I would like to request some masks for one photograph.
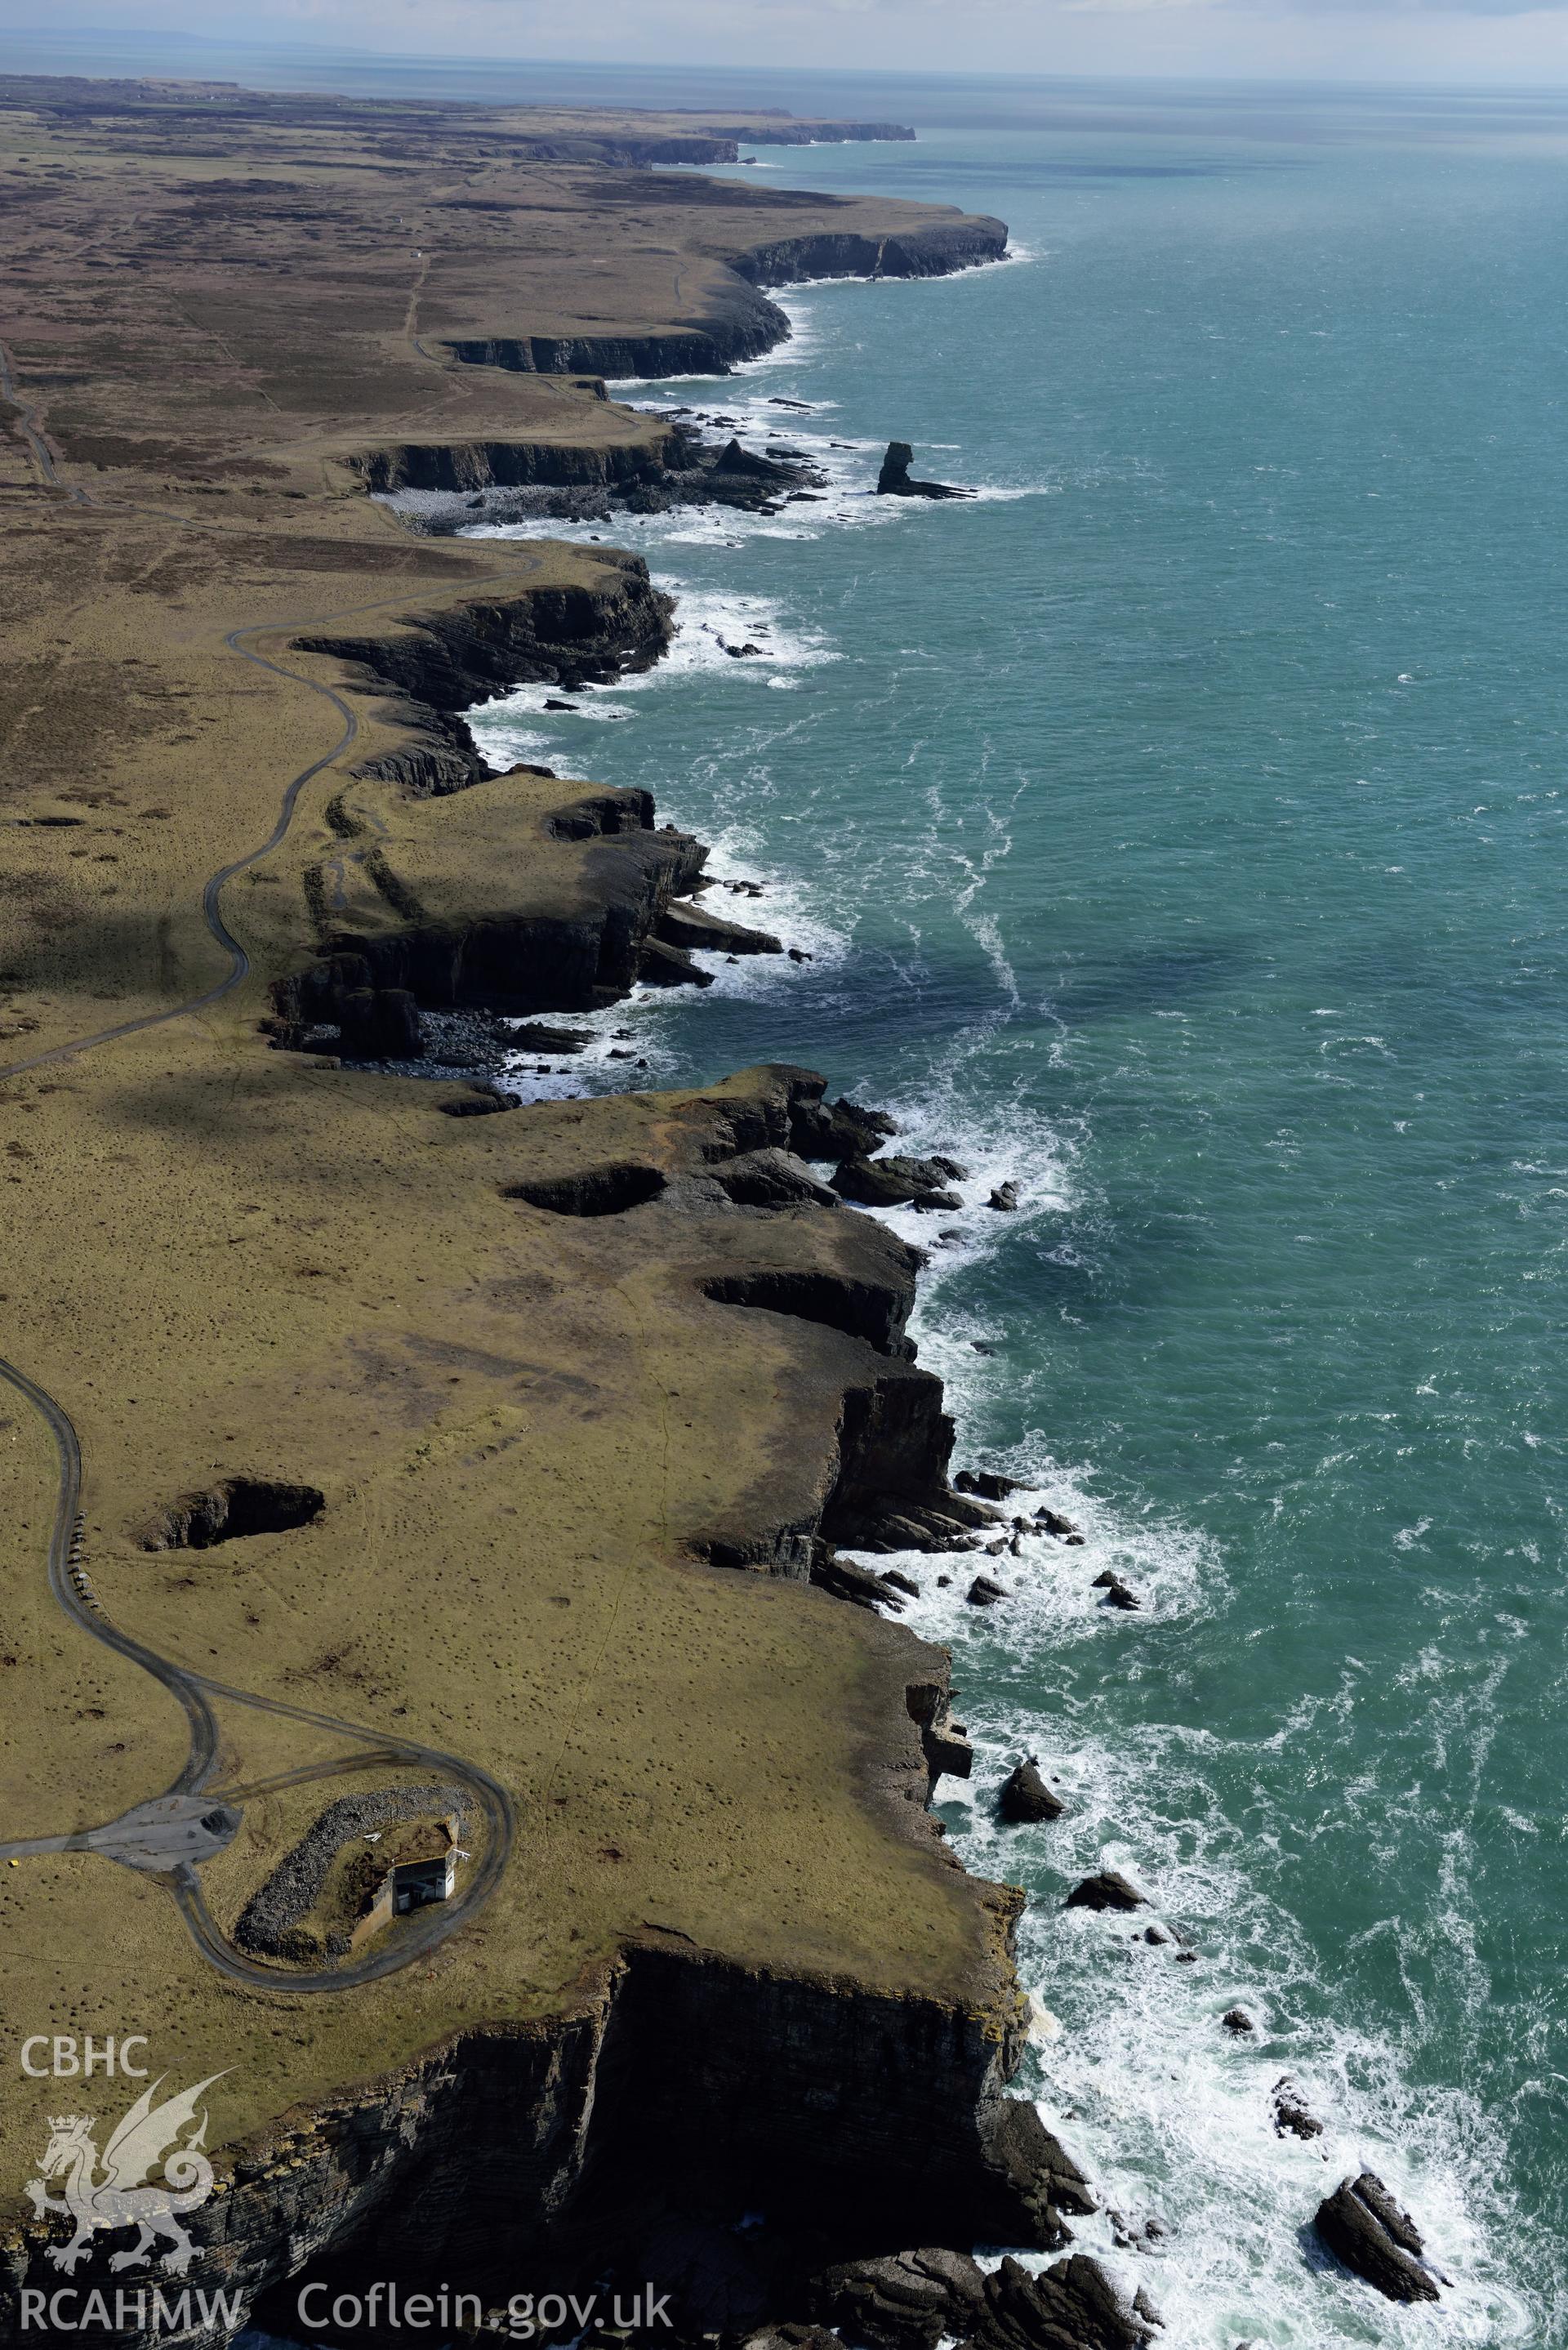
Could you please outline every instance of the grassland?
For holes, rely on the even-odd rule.
[[[839,1329],[710,1303],[701,1286],[716,1268],[858,1263],[849,1212],[643,1210],[597,1222],[550,1215],[505,1194],[526,1175],[629,1160],[679,1173],[699,1168],[760,1082],[455,1119],[438,1088],[268,1048],[269,990],[320,945],[308,876],[342,847],[327,812],[336,794],[375,807],[445,911],[483,904],[503,870],[564,901],[591,888],[587,848],[541,845],[542,785],[480,785],[461,813],[352,776],[407,746],[408,713],[392,696],[295,640],[350,624],[355,634],[605,581],[596,549],[415,540],[364,495],[355,460],[390,443],[639,447],[653,429],[585,379],[461,364],[460,340],[680,333],[732,297],[731,257],[802,234],[906,234],[935,212],[666,180],[618,162],[541,158],[542,144],[628,141],[650,128],[425,109],[413,129],[355,107],[54,103],[43,85],[0,86],[0,332],[16,394],[0,411],[0,1068],[184,1003],[226,969],[201,911],[206,879],[267,839],[289,782],[332,749],[340,719],[300,678],[336,684],[360,721],[352,753],[306,785],[284,842],[227,888],[223,916],[252,960],[247,981],[203,1012],[32,1066],[0,1081],[0,1350],[62,1400],[83,1439],[90,1575],[114,1620],[197,1671],[472,1755],[514,1792],[520,1831],[503,1887],[477,1922],[425,1964],[345,1997],[307,2000],[225,1982],[197,1954],[161,1886],[81,1854],[0,1869],[0,2012],[22,2033],[151,2033],[158,2068],[187,2080],[228,2067],[213,2137],[233,2143],[471,2024],[548,2014],[607,1955],[656,1930],[738,1961],[1001,2013],[1010,1997],[996,1904],[950,1864],[919,1807],[919,1752],[902,1693],[933,1661],[896,1628],[797,1584],[701,1565],[703,1541],[810,1519],[833,1475],[842,1396],[874,1357]],[[43,1575],[54,1469],[42,1427],[11,1399],[0,1405],[1,1733],[7,1837],[88,1826],[169,1783],[185,1751],[178,1711],[145,1675],[86,1643],[52,1606]],[[145,1552],[137,1530],[174,1496],[235,1471],[318,1484],[327,1505],[314,1525],[194,1552]],[[259,1802],[212,1875],[213,1909],[230,1918],[312,1814],[299,1790]],[[223,1778],[236,1785],[330,1753],[332,1742],[237,1708],[223,1714]],[[0,2211],[14,2212],[37,2152],[42,2092],[9,2062],[0,2073]],[[296,677],[239,659],[233,633]]]

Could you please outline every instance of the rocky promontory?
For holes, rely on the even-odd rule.
[[[909,279],[939,276],[1005,258],[1008,231],[999,219],[950,213],[948,217],[923,221],[891,234],[873,234],[857,227],[818,229],[774,238],[735,254],[711,276],[705,309],[687,324],[650,333],[505,336],[452,339],[446,347],[461,363],[525,372],[648,378],[727,374],[739,363],[763,356],[790,335],[788,316],[760,291],[816,278]],[[828,210],[843,200],[818,197],[816,203]]]

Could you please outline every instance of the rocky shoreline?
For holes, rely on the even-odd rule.
[[[329,2205],[340,2217],[310,2263],[345,2291],[377,2275],[429,2279],[441,2261],[483,2265],[471,2206],[487,2191],[451,2146],[431,2075],[473,2080],[476,2064],[527,2073],[529,2141],[578,2145],[582,2171],[524,2189],[510,2178],[508,2262],[545,2253],[581,2280],[665,2259],[672,2229],[681,2244],[689,2305],[683,2339],[847,2323],[851,2338],[913,2350],[960,2326],[981,2350],[1091,2342],[1137,2350],[1150,2336],[1091,2261],[1064,2261],[1038,2286],[1020,2269],[987,2284],[968,2254],[977,2241],[1061,2251],[1096,2199],[1086,2179],[1028,2106],[1002,2096],[1025,2044],[1017,1990],[962,2027],[907,2001],[883,2003],[853,1990],[749,1975],[662,1942],[653,1926],[590,1997],[591,2017],[452,2048],[371,2101],[372,2145],[413,2136],[418,2170],[455,2214],[451,2239],[408,2259],[400,2215],[415,2183],[319,2118],[290,2154],[288,2219]],[[940,1379],[919,1367],[906,1331],[922,1255],[849,1204],[893,1197],[950,1207],[953,1163],[888,1158],[891,1120],[840,1099],[807,1071],[766,1069],[683,1176],[624,1166],[523,1179],[514,1196],[547,1213],[569,1218],[729,1211],[791,1243],[774,1267],[711,1274],[700,1284],[713,1305],[825,1325],[848,1342],[833,1467],[809,1510],[713,1530],[691,1549],[708,1565],[809,1584],[861,1611],[896,1613],[908,1578],[862,1568],[840,1552],[969,1549],[1005,1531],[1003,1480],[950,1471],[954,1437]],[[556,803],[550,818],[592,861],[569,929],[523,907],[496,935],[422,927],[410,910],[379,941],[326,929],[317,962],[275,990],[274,1043],[327,1052],[395,1035],[419,1050],[421,1018],[453,1005],[552,1015],[620,998],[638,982],[701,975],[668,968],[703,931],[755,938],[690,907],[708,852],[687,834],[656,829],[649,795],[570,787],[523,770]],[[404,722],[429,737],[497,685],[511,664],[642,666],[669,619],[652,606],[645,571],[621,558],[613,620],[563,637],[483,618],[409,629],[393,654],[368,640],[311,641],[398,691]],[[902,1691],[902,1802],[925,1812],[941,1773],[969,1774],[970,1745],[950,1705],[945,1658],[889,1622],[879,1634]],[[859,2332],[852,2314],[890,2253],[941,2266],[943,2300],[927,2277],[918,2310],[884,2305],[879,2324]],[[746,2199],[770,2215],[747,2261],[719,2241],[742,2176]],[[680,2049],[680,2062],[628,2099],[649,2058],[623,2049],[628,2016],[645,2016],[649,2043]],[[1006,1983],[1018,1896],[971,1880],[993,1919]],[[257,2259],[242,2195],[225,2208],[236,2273]],[[474,1083],[441,1105],[457,1113],[504,1112],[504,1096]],[[549,2105],[534,2076],[575,2069],[576,2105]],[[535,2194],[540,2241],[519,2245],[515,2214]],[[639,2116],[628,2143],[600,2143],[617,2110]],[[472,775],[443,809],[511,781]],[[598,2073],[608,2049],[620,2098],[607,2097]],[[762,2072],[736,2077],[739,2048]]]
[[[497,591],[474,551],[396,546],[382,515],[350,546],[337,475],[274,601],[242,728],[180,766],[181,730],[147,754],[161,803],[174,769],[204,811],[213,779],[289,767],[254,714],[297,694],[304,659],[369,723],[358,767],[335,769],[258,889],[245,926],[277,1058],[251,1053],[236,1015],[216,1057],[189,1023],[190,1085],[167,1095],[176,1031],[161,1029],[148,1099],[177,1107],[181,1150],[65,1213],[80,1139],[41,1159],[38,1224],[81,1241],[124,1192],[119,1256],[175,1263],[196,1308],[177,1325],[173,1284],[94,1330],[100,1279],[81,1284],[79,1348],[111,1393],[128,1387],[120,1338],[166,1328],[167,1420],[92,1411],[96,1566],[132,1617],[283,1687],[376,1674],[375,1705],[456,1721],[528,1797],[525,1842],[476,1929],[337,2013],[374,2033],[286,2069],[325,2017],[289,1993],[213,1988],[184,1945],[148,1939],[149,1903],[49,1948],[51,2014],[120,1933],[188,2052],[222,2050],[183,2077],[261,2060],[197,2233],[194,2286],[235,2292],[252,2321],[296,2334],[295,2283],[565,2291],[655,2279],[672,2294],[677,2343],[827,2350],[830,2325],[869,2350],[1143,2350],[1157,2319],[1069,2245],[1096,2190],[1029,2102],[1009,2096],[1031,2029],[1012,1957],[1022,1896],[964,1872],[929,1807],[937,1779],[971,1767],[945,1653],[888,1620],[909,1580],[845,1556],[1006,1545],[1003,1480],[952,1468],[954,1427],[907,1333],[921,1254],[847,1202],[950,1206],[953,1162],[886,1154],[887,1121],[787,1065],[751,1070],[701,1090],[514,1107],[489,1086],[393,1087],[333,1062],[429,1059],[430,1024],[603,1006],[639,982],[698,983],[700,951],[774,951],[778,942],[701,909],[704,845],[657,822],[650,797],[486,766],[463,712],[524,680],[571,689],[649,667],[669,643],[670,608],[636,559],[605,549],[556,569],[517,549]],[[738,255],[695,327],[488,339],[487,320],[577,319],[579,308],[481,307],[456,283],[443,315],[475,328],[431,393],[476,363],[519,370],[726,369],[788,331],[760,289],[805,275],[927,276],[1003,255],[1002,224],[954,219],[872,236],[781,237]],[[669,483],[635,477],[642,462],[533,440],[457,401],[438,455],[392,441],[358,467],[361,487],[432,472],[535,492],[810,494],[667,438]],[[126,1557],[115,1526],[147,1528],[146,1462],[234,1430],[277,1454],[324,1546],[175,1600],[149,1561],[209,1533],[255,1484],[192,1461],[165,1534]],[[279,1954],[338,1837],[381,1815],[374,1795],[274,1830],[244,1892],[258,1942]],[[1323,2230],[1412,2290],[1421,2240],[1370,2173],[1347,2183]],[[41,2212],[0,2250],[0,2341],[27,2337],[16,2294],[61,2283]],[[51,505],[62,531],[123,532],[126,574],[141,580],[154,507]],[[229,1224],[248,1194],[286,1201],[297,1227],[275,1263]],[[235,640],[258,641],[257,608],[219,606],[240,567],[224,535],[201,584]],[[1065,2255],[1035,2277],[1011,2258],[982,2277],[973,2245]],[[209,697],[231,654],[178,671],[180,702]],[[377,347],[430,357],[403,329],[403,276]],[[1023,1765],[1012,1801],[1048,1818],[1051,1789]],[[81,2336],[139,2345],[161,2337],[137,2320]],[[60,1119],[72,1089],[48,1084],[26,1109]],[[214,2350],[233,2329],[213,2320],[179,2337]],[[637,2326],[591,2334],[585,2350],[624,2350]],[[222,1231],[221,1276],[189,1242]],[[293,614],[395,614],[306,627]],[[1313,2126],[1280,2091],[1281,2126]],[[410,400],[376,411],[399,433]],[[218,1169],[215,1209],[193,1179]]]
[[[731,419],[726,438],[704,438],[700,426],[719,421],[688,410],[671,414],[666,431],[647,449],[563,450],[540,443],[457,450],[423,444],[373,452],[361,468],[375,494],[385,499],[405,525],[431,536],[449,536],[483,525],[516,525],[539,519],[608,522],[616,511],[654,515],[684,507],[722,505],[751,514],[776,514],[790,503],[816,502],[828,477],[804,452],[769,442],[761,453],[742,447]]]
[[[700,2333],[722,2332],[756,2350],[829,2350],[835,2327],[867,2350],[930,2350],[944,2336],[981,2350],[1139,2350],[1155,2339],[1160,2316],[1141,2291],[1127,2304],[1095,2260],[1075,2254],[1034,2277],[1012,2259],[989,2276],[973,2264],[967,2244],[992,2239],[1058,2251],[1073,2241],[1067,2216],[1096,2208],[1091,2186],[1054,2140],[1035,2141],[1018,2106],[996,2126],[1029,2135],[1033,2228],[1013,2235],[964,2226],[973,2192],[951,2181],[928,2210],[916,2202],[853,2222],[856,2256],[835,2261],[815,2212],[775,2240],[738,2286],[727,2262],[716,2272],[710,2203],[701,2222],[685,2208],[680,2223],[706,2320]],[[859,1608],[897,1614],[909,1577],[864,1567],[840,1553],[983,1550],[994,1556],[1027,1531],[1081,1542],[1071,1523],[1044,1509],[1033,1521],[1004,1514],[1012,1482],[988,1472],[950,1472],[953,1433],[938,1381],[917,1367],[906,1328],[921,1256],[872,1226],[887,1245],[877,1271],[825,1280],[789,1274],[724,1277],[705,1286],[713,1302],[829,1321],[899,1367],[859,1405],[847,1391],[837,1479],[815,1518],[710,1542],[698,1552],[712,1565],[804,1580]],[[446,975],[433,983],[414,942],[368,972],[372,985],[408,982],[416,1010],[462,1002],[485,1010],[552,1014],[618,999],[636,983],[704,976],[659,966],[693,944],[778,946],[722,923],[705,941],[701,910],[678,907],[701,887],[707,849],[686,835],[655,831],[652,801],[633,792],[577,804],[585,830],[634,843],[638,909],[627,934],[631,949],[606,983],[602,953],[594,965],[598,987],[571,977],[573,957],[557,951],[544,976],[518,990],[514,973],[529,965],[526,923],[508,946],[508,989],[480,982],[460,999]],[[827,1104],[820,1078],[778,1069],[770,1108],[711,1179],[733,1204],[771,1211],[822,1212],[849,1202],[952,1209],[963,1170],[946,1159],[905,1159],[885,1150],[892,1123],[847,1101]],[[1428,2262],[1417,2227],[1369,2172],[1346,2180],[1320,2205],[1314,2230],[1324,2249],[1390,2299],[1435,2300],[1447,2279]],[[929,1777],[970,1773],[971,1753],[942,1676],[907,1693]],[[1031,1756],[1019,1762],[999,1795],[999,1816],[1011,1823],[1050,1821],[1063,1809]],[[1147,1908],[1146,1897],[1113,1873],[1075,1887],[1068,1908]],[[478,1083],[444,1107],[459,1114],[495,1112],[515,1105],[492,1083]],[[1285,2083],[1277,2100],[1281,2130],[1318,2132]],[[894,494],[944,494],[940,485],[907,483],[909,450],[894,444]],[[1137,1596],[1110,1574],[1100,1576],[1107,1606],[1137,1609]],[[1193,1959],[1179,1929],[1156,1924],[1145,1935]],[[556,1212],[603,1212],[568,1198],[569,1183],[548,1201]],[[980,1607],[1005,1596],[982,1575],[968,1595]],[[595,2259],[615,2264],[616,2251],[590,2229]],[[629,2172],[621,2193],[635,2207],[644,2195]],[[1239,2008],[1224,2022],[1232,2033],[1254,2028]],[[787,2211],[790,2198],[775,2180],[772,2207]],[[449,969],[478,970],[463,951]]]

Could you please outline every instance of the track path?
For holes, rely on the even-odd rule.
[[[514,1805],[505,1789],[480,1766],[435,1748],[243,1690],[190,1670],[121,1631],[78,1587],[71,1572],[81,1508],[83,1462],[77,1430],[58,1399],[2,1357],[0,1378],[43,1419],[56,1449],[58,1482],[47,1563],[50,1594],[77,1628],[151,1675],[175,1700],[186,1715],[190,1736],[188,1757],[164,1798],[210,1795],[214,1808],[262,1789],[227,1791],[217,1783],[221,1738],[213,1700],[280,1717],[342,1738],[358,1752],[285,1775],[294,1784],[363,1769],[417,1766],[455,1781],[472,1795],[483,1824],[482,1854],[460,1895],[407,1922],[392,1943],[334,1968],[309,1972],[267,1965],[242,1950],[221,1931],[205,1906],[195,1865],[184,1860],[160,1873],[200,1951],[225,1975],[250,1985],[292,1993],[345,1991],[395,1971],[421,1958],[468,1921],[493,1893],[505,1869],[516,1831]],[[207,989],[174,1005],[77,1037],[0,1068],[0,1080],[202,1012],[226,997],[249,974],[250,958],[223,919],[221,900],[225,885],[274,852],[286,838],[303,789],[351,746],[359,733],[357,713],[336,690],[260,652],[246,639],[394,610],[408,595],[327,614],[277,619],[229,631],[223,641],[238,658],[327,700],[342,723],[333,745],[293,777],[285,788],[274,827],[264,843],[212,874],[202,889],[202,909],[209,933],[229,959],[227,972]],[[0,342],[0,396],[17,411],[21,433],[45,487],[61,491],[72,505],[110,506],[63,482],[35,410],[21,403],[5,347]],[[0,1860],[47,1843],[90,1850],[114,1824],[99,1830],[0,1846]],[[541,567],[537,556],[523,557],[504,571],[474,576],[474,587],[515,582],[520,572]],[[228,527],[152,509],[135,507],[197,531]]]

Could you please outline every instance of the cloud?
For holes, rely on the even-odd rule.
[[[1568,0],[1358,0],[1353,6],[1348,0],[1282,0],[1278,13],[1316,16],[1337,16],[1354,19],[1374,16],[1406,19],[1428,16],[1562,16],[1568,13]],[[1254,8],[1257,0],[1225,0],[1225,5]]]

